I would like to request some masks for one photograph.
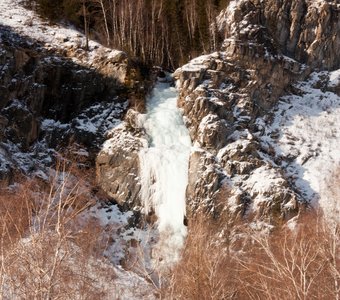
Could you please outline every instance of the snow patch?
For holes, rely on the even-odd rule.
[[[330,72],[329,81],[329,86],[332,87],[336,87],[340,85],[340,69],[336,70],[332,72]]]
[[[285,169],[286,175],[294,181],[297,188],[305,199],[310,201],[315,206],[319,205],[325,212],[327,216],[332,216],[334,211],[334,207],[340,207],[340,199],[332,198],[326,196],[324,191],[328,189],[327,186],[328,181],[335,175],[332,174],[340,169],[340,133],[339,129],[340,123],[340,97],[334,93],[328,92],[324,92],[318,89],[314,88],[315,84],[325,73],[312,73],[309,81],[300,83],[295,86],[301,91],[301,96],[295,95],[286,96],[281,99],[275,114],[273,122],[266,130],[266,134],[262,138],[263,142],[270,144],[275,148],[277,155],[284,158],[282,165]],[[330,77],[334,78],[339,75],[337,71],[331,72]]]
[[[80,32],[71,26],[60,24],[52,25],[48,22],[37,16],[35,12],[27,9],[23,6],[20,0],[0,0],[0,24],[10,27],[14,32],[22,36],[26,36],[35,41],[28,42],[30,43],[37,42],[41,44],[41,46],[48,50],[61,50],[61,54],[71,50],[73,55],[69,57],[75,62],[91,67],[95,64],[96,60],[104,55],[109,59],[113,60],[117,57],[126,54],[123,52],[118,50],[114,50],[104,47],[99,43],[92,40],[89,41],[89,51],[85,51],[85,43],[86,39],[84,34]]]

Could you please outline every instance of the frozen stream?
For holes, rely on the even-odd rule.
[[[168,263],[177,259],[178,251],[182,246],[186,233],[186,228],[183,223],[185,212],[185,194],[188,178],[188,165],[191,143],[188,131],[183,122],[181,113],[177,107],[177,100],[178,94],[176,88],[170,87],[168,83],[162,83],[158,82],[154,88],[152,95],[147,100],[147,112],[142,123],[149,138],[149,148],[140,152],[141,167],[142,197],[146,212],[154,210],[158,218],[157,223],[160,239],[158,243],[159,253],[163,260]]]

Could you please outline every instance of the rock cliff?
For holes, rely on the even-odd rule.
[[[324,76],[313,83],[324,90],[337,92],[337,85],[328,83],[329,78],[336,75],[328,72],[340,68],[340,62],[336,52],[340,45],[338,32],[339,26],[339,5],[331,1],[280,1],[236,0],[229,2],[228,7],[220,13],[217,19],[217,27],[223,40],[219,51],[196,58],[177,70],[174,74],[180,93],[178,104],[182,111],[194,145],[191,155],[189,170],[189,183],[187,189],[187,213],[191,214],[200,210],[209,211],[214,217],[264,219],[275,225],[297,214],[301,205],[310,201],[309,197],[297,187],[296,178],[288,174],[286,168],[295,161],[290,155],[282,156],[275,143],[280,133],[268,130],[275,117],[278,105],[284,95],[301,95],[306,92],[297,87],[295,83],[307,80],[315,70],[325,70]],[[138,152],[146,142],[138,124],[138,112],[130,110],[127,115],[125,125],[116,130],[109,142],[111,150],[105,149],[98,155],[97,162],[98,176],[105,190],[120,203],[131,208],[140,206],[139,193],[140,189]],[[122,168],[128,170],[128,176],[123,176]],[[121,147],[122,142],[128,144],[127,148]],[[123,162],[117,165],[117,161]]]
[[[127,127],[127,123],[123,123],[122,125],[112,129],[107,136],[108,138],[104,144],[96,159],[97,180],[103,190],[113,199],[119,204],[126,209],[133,209],[137,211],[141,209],[141,200],[140,196],[141,184],[139,179],[141,173],[140,169],[139,152],[143,147],[147,147],[147,140],[142,136],[138,135],[133,131]]]
[[[311,72],[318,69],[331,70],[339,68],[339,57],[335,54],[340,45],[339,26],[339,4],[323,1],[260,1],[240,0],[230,2],[228,8],[221,12],[218,18],[218,27],[224,40],[220,51],[194,59],[186,65],[178,69],[174,75],[181,93],[178,104],[182,109],[191,137],[195,144],[195,148],[191,155],[189,171],[189,185],[187,191],[188,211],[192,213],[200,209],[208,210],[215,216],[221,215],[225,218],[232,216],[246,216],[269,220],[273,224],[291,217],[298,212],[299,204],[309,200],[297,190],[294,182],[286,173],[278,156],[273,147],[263,142],[266,124],[270,124],[273,118],[273,114],[281,96],[287,94],[302,93],[294,88],[294,83],[307,79]]]
[[[143,97],[143,77],[137,64],[130,60],[124,52],[109,49],[95,43],[88,52],[72,44],[68,44],[73,37],[60,36],[60,43],[48,44],[42,39],[29,38],[12,30],[12,28],[0,25],[0,96],[0,145],[1,179],[9,183],[14,170],[19,170],[25,173],[31,173],[42,168],[41,162],[50,164],[54,151],[76,143],[90,150],[97,150],[102,144],[106,131],[118,124],[126,109],[128,96]]]
[[[248,47],[249,43],[255,42],[254,47],[266,47],[290,57],[301,63],[304,63],[314,68],[319,68],[329,70],[340,68],[340,59],[336,54],[340,44],[340,38],[338,33],[340,24],[340,2],[331,0],[321,1],[317,0],[267,1],[258,0],[246,1],[241,0],[239,1],[231,1],[228,9],[224,10],[219,17],[219,28],[225,40],[222,48],[228,52],[239,52],[239,54],[250,51],[254,51],[252,47]]]
[[[284,95],[301,96],[309,91],[295,84],[311,77],[314,71],[323,71],[311,85],[325,92],[340,93],[339,74],[331,71],[340,68],[340,58],[336,53],[340,46],[339,27],[340,4],[333,1],[292,0],[288,1],[234,0],[217,17],[217,30],[223,41],[218,51],[194,59],[174,72],[180,94],[178,105],[182,111],[194,145],[190,160],[187,196],[189,214],[201,209],[210,211],[214,216],[262,218],[277,223],[298,213],[299,205],[310,199],[297,188],[296,180],[288,174],[286,169],[300,154],[280,154],[273,142],[281,133],[267,130],[276,116],[278,105]],[[40,22],[31,38],[26,38],[27,26],[21,26],[19,32],[1,24],[0,65],[0,178],[7,184],[10,180],[11,171],[18,168],[27,173],[40,170],[39,162],[50,163],[53,151],[59,147],[75,143],[97,151],[106,140],[96,159],[97,181],[106,193],[117,202],[128,209],[140,208],[140,165],[138,153],[148,143],[139,124],[140,113],[144,112],[145,107],[144,98],[148,84],[142,70],[124,52],[108,49],[92,41],[88,52],[83,49],[84,36],[74,30],[57,27],[52,28]],[[329,97],[327,93],[319,97]]]

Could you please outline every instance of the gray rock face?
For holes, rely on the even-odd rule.
[[[7,136],[12,142],[22,144],[23,149],[27,149],[33,142],[37,140],[39,132],[39,124],[31,111],[23,104],[17,100],[2,110],[3,116],[7,119],[6,126],[4,130],[3,134]]]
[[[264,127],[258,122],[259,118],[270,124],[270,112],[277,104],[281,96],[294,91],[292,84],[298,81],[305,80],[315,68],[334,69],[340,67],[340,62],[335,49],[339,48],[339,5],[332,3],[308,1],[250,1],[244,0],[235,3],[220,14],[218,24],[225,38],[221,51],[197,58],[177,70],[174,75],[178,80],[180,95],[178,105],[182,108],[191,137],[198,149],[191,155],[187,193],[189,213],[193,213],[198,209],[207,209],[215,215],[224,214],[228,217],[246,215],[257,219],[264,218],[274,223],[297,214],[302,196],[297,193],[293,184],[286,176],[276,161],[275,151],[261,142]],[[338,84],[336,79],[330,85],[326,74],[323,88],[337,92]],[[258,181],[261,176],[265,179]]]
[[[219,196],[224,192],[226,197],[229,192],[229,187],[226,181],[227,177],[223,172],[221,166],[216,161],[214,156],[207,151],[202,150],[193,151],[191,154],[189,164],[189,171],[187,193],[187,215],[189,216],[199,211],[209,211],[215,214],[219,214],[226,206],[225,201],[219,202]]]
[[[319,2],[310,0],[300,1],[296,1],[279,3],[275,1],[270,4],[266,2],[264,9],[264,15],[266,18],[266,24],[272,24],[268,28],[273,36],[278,38],[276,40],[280,45],[285,53],[293,57],[299,61],[307,64],[313,67],[330,70],[335,69],[340,67],[340,59],[337,54],[340,44],[340,37],[338,33],[340,26],[340,5],[336,3],[338,1],[323,1]]]
[[[255,53],[250,56],[245,55],[241,57],[236,53],[231,56],[225,52],[220,52],[194,60],[188,65],[177,70],[174,75],[179,81],[181,88],[181,94],[179,104],[185,111],[188,115],[192,114],[199,115],[199,121],[209,113],[215,112],[222,118],[234,122],[233,117],[230,111],[233,108],[237,109],[237,114],[245,118],[254,119],[256,115],[265,113],[276,104],[278,98],[291,83],[304,78],[310,73],[309,69],[300,64],[281,55],[273,56],[266,58]],[[195,133],[197,130],[197,122],[192,122]],[[200,74],[198,78],[196,70],[189,71],[196,68],[200,70]],[[200,85],[205,81],[206,85]],[[213,71],[214,77],[210,76]],[[216,100],[210,101],[211,97]],[[219,69],[215,69],[217,65]],[[211,66],[215,68],[210,69]]]
[[[340,59],[337,54],[337,50],[340,46],[340,37],[338,33],[340,26],[340,4],[334,1],[295,0],[291,1],[266,1],[255,0],[251,1],[241,1],[240,5],[236,6],[234,15],[226,18],[230,11],[226,9],[220,16],[223,20],[220,24],[220,28],[223,33],[226,40],[224,46],[229,51],[241,54],[252,52],[257,53],[263,51],[263,45],[254,45],[254,47],[247,47],[244,42],[249,43],[254,41],[261,42],[294,59],[301,63],[305,63],[311,67],[332,70],[340,67]],[[232,41],[227,40],[232,37]]]
[[[99,46],[89,54],[80,48],[70,47],[48,49],[38,41],[30,40],[15,33],[8,28],[0,25],[1,36],[0,55],[0,149],[12,146],[26,154],[37,152],[33,148],[42,140],[47,143],[48,147],[62,147],[75,142],[95,150],[98,136],[104,134],[103,130],[111,120],[121,118],[126,109],[126,99],[129,94],[140,90],[141,77],[138,66],[132,63],[124,52],[109,49]],[[7,181],[11,169],[1,165],[7,161],[11,164],[12,168],[21,170],[11,158],[15,153],[0,154],[0,179]],[[54,119],[54,128],[43,129],[44,119]],[[98,115],[94,116],[91,111],[97,102],[105,111],[95,111]]]
[[[2,75],[0,79],[0,83],[3,90],[8,90],[4,94],[0,101],[0,108],[6,107],[7,103],[14,99],[18,99],[23,102],[27,103],[28,108],[33,112],[36,117],[47,117],[57,119],[63,122],[68,121],[87,106],[95,101],[105,101],[117,99],[117,95],[127,92],[128,87],[124,86],[124,82],[123,78],[111,78],[117,76],[124,77],[128,77],[127,62],[120,63],[125,66],[124,76],[121,70],[124,66],[118,65],[117,70],[111,69],[112,75],[110,75],[106,65],[103,69],[97,69],[82,67],[64,58],[54,57],[49,57],[44,54],[40,54],[32,50],[26,49],[18,50],[14,49],[15,54],[12,53],[12,49],[5,50],[7,58],[5,65],[7,66],[6,70]],[[28,68],[28,62],[30,70],[25,73],[25,68]],[[123,83],[119,82],[123,79]]]
[[[97,182],[105,192],[121,206],[129,209],[136,208],[141,207],[140,192],[141,186],[139,177],[140,173],[140,164],[138,154],[141,148],[147,146],[147,142],[143,137],[138,137],[131,132],[130,132],[125,123],[112,130],[111,131],[108,137],[109,138],[104,144],[102,149],[98,155],[96,161]]]

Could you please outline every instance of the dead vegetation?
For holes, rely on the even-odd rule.
[[[220,224],[210,225],[215,223],[205,217],[197,217],[190,222],[191,226],[186,244],[183,253],[183,258],[173,270],[167,286],[163,291],[164,299],[334,299],[338,300],[340,296],[340,229],[339,224],[328,224],[317,214],[310,213],[299,219],[294,228],[283,227],[268,234],[261,231],[248,229],[242,225],[234,224],[229,236],[225,236],[221,230]],[[238,247],[242,243],[242,248]]]
[[[58,170],[54,172],[49,180],[29,180],[15,186],[10,190],[3,190],[0,197],[0,299],[102,299],[107,297],[108,288],[115,278],[115,272],[113,266],[105,262],[102,256],[98,258],[105,246],[100,239],[99,228],[98,224],[80,219],[79,214],[93,204],[92,194],[88,182],[64,167],[60,166]]]
[[[328,299],[340,300],[340,227],[339,220],[326,220],[320,213],[306,212],[297,217],[293,222],[266,232],[255,226],[246,225],[240,221],[220,220],[209,217],[203,213],[192,216],[189,222],[188,234],[180,261],[168,271],[150,270],[140,263],[145,254],[136,240],[136,245],[130,245],[136,252],[140,251],[140,261],[132,260],[128,262],[139,276],[145,278],[149,285],[147,289],[135,286],[136,299],[145,293],[152,292],[160,299],[184,299],[189,300],[204,299]],[[109,242],[101,233],[103,229],[95,220],[84,220],[78,217],[85,210],[93,204],[93,183],[90,175],[84,170],[66,168],[64,163],[51,176],[49,180],[29,180],[0,193],[0,299],[114,299],[112,295],[118,299],[114,289],[118,289],[114,267],[103,259],[103,254]],[[338,189],[330,189],[329,198],[338,197]]]

